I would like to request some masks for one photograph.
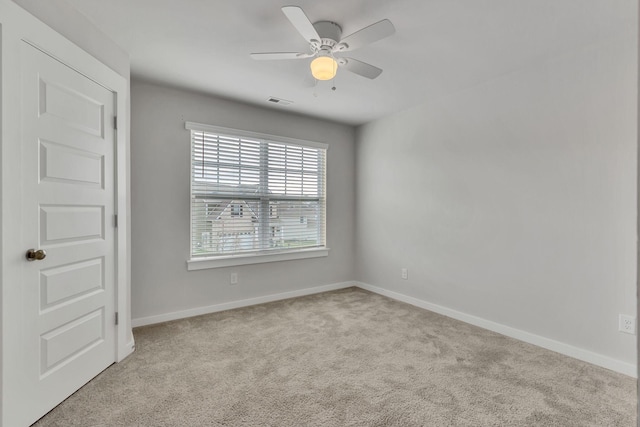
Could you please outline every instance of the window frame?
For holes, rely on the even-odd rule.
[[[327,257],[330,250],[326,241],[327,218],[326,214],[327,156],[329,145],[325,143],[241,130],[186,121],[185,129],[189,131],[189,139],[190,153],[189,157],[190,183],[189,201],[190,207],[189,246],[189,256],[187,263],[187,270],[196,270],[262,263],[321,257]],[[201,132],[208,132],[223,136],[246,138],[325,150],[325,165],[324,172],[325,186],[323,195],[325,206],[324,225],[323,229],[325,246],[309,248],[274,250],[236,253],[193,258],[191,254],[192,248],[191,240],[193,215],[192,190],[192,173],[191,157],[192,131]]]

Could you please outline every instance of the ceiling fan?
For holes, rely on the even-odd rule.
[[[335,54],[354,50],[387,37],[395,33],[395,27],[388,19],[384,19],[359,30],[342,39],[342,29],[337,23],[330,21],[320,21],[312,23],[301,8],[296,6],[283,6],[282,11],[305,40],[309,43],[310,52],[276,52],[254,53],[249,54],[254,60],[304,59],[314,57],[310,65],[313,76],[318,80],[330,80],[335,76],[338,66],[359,75],[373,80],[382,73],[382,69],[352,58],[337,56]]]

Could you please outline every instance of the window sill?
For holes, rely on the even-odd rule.
[[[248,254],[221,256],[206,258],[198,258],[187,260],[187,270],[192,271],[197,270],[226,267],[233,266],[274,262],[301,259],[324,257],[328,256],[329,248],[315,248],[311,249],[306,249],[264,254]]]

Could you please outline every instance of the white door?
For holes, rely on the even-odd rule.
[[[98,84],[30,45],[23,43],[21,55],[22,75],[22,149],[21,180],[23,199],[23,289],[21,327],[23,331],[23,347],[20,352],[24,365],[23,393],[27,396],[25,421],[34,422],[116,360],[115,334],[114,173],[115,165],[114,94]],[[29,261],[26,255],[28,249],[46,251],[45,259]]]

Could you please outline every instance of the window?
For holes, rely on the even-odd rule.
[[[325,248],[325,179],[326,145],[191,123],[186,124],[191,133],[191,261],[242,256],[259,256],[287,252],[302,252]]]
[[[234,217],[242,217],[243,215],[243,208],[241,204],[231,204],[231,216]]]

